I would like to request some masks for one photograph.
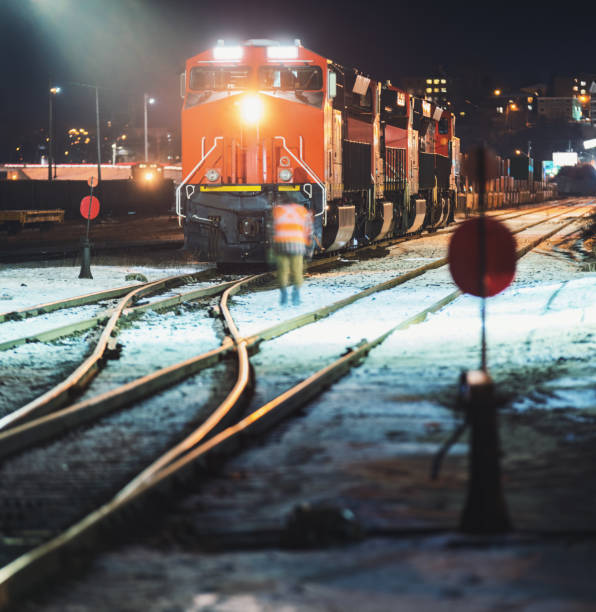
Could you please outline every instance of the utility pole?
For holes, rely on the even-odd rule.
[[[99,105],[99,100],[98,87],[96,84],[95,89],[96,113],[96,120],[97,142],[97,156],[98,174],[97,178],[98,186],[101,181],[101,139],[100,128]]]
[[[51,89],[51,81],[50,79],[49,88],[49,119],[48,142],[48,181],[52,181],[52,164],[53,142],[52,134],[53,126],[53,95]]]
[[[61,88],[56,86],[52,86],[52,80],[50,79],[48,92],[49,98],[49,122],[48,129],[49,127],[48,136],[48,181],[52,181],[56,173],[52,171],[54,152],[54,111],[53,100],[54,96],[61,92]]]
[[[148,160],[148,104],[155,104],[155,99],[148,94],[146,92],[144,95],[144,156],[146,163]]]

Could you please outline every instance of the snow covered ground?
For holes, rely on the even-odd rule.
[[[467,439],[465,435],[449,454],[438,483],[427,480],[432,455],[462,418],[455,408],[459,372],[479,366],[480,300],[462,296],[421,324],[393,334],[360,365],[308,406],[301,418],[291,419],[267,437],[267,444],[251,448],[224,466],[221,476],[201,485],[163,522],[165,532],[185,534],[163,549],[163,540],[115,553],[94,565],[94,577],[117,588],[98,590],[90,580],[29,610],[56,610],[94,600],[109,609],[125,591],[138,605],[134,609],[253,610],[350,609],[350,603],[360,602],[355,609],[385,610],[398,601],[407,609],[434,609],[439,601],[449,610],[502,609],[496,601],[516,609],[589,610],[596,597],[581,568],[595,558],[574,546],[513,544],[475,554],[475,561],[452,552],[445,541],[402,544],[375,541],[322,553],[242,552],[205,556],[193,550],[203,539],[240,530],[280,530],[294,507],[303,502],[350,508],[366,529],[455,528],[465,495]],[[501,399],[501,434],[506,495],[515,527],[530,530],[595,530],[596,518],[591,511],[596,494],[593,454],[596,438],[596,272],[584,269],[578,259],[577,225],[573,225],[519,261],[513,285],[488,303],[488,365]],[[368,297],[330,317],[269,342],[252,359],[258,381],[250,409],[254,409],[334,359],[363,338],[372,339],[456,289],[446,269],[438,269],[395,289]],[[445,255],[449,236],[438,235],[394,247],[386,257],[357,261],[337,270],[306,278],[301,306],[279,307],[277,290],[235,295],[230,306],[242,334],[249,335],[286,318],[318,308]],[[190,348],[199,351],[220,340],[214,326],[196,323],[192,316],[147,314],[139,321],[153,331],[149,337],[135,336],[134,327],[121,333],[123,370],[160,366],[156,355],[170,351],[172,360]],[[21,307],[57,297],[44,270],[0,268],[0,291]],[[0,354],[3,367],[29,350],[50,359],[48,347],[30,345]],[[110,268],[100,280],[110,287],[129,270],[151,276],[151,268]],[[64,271],[56,272],[56,292],[66,296],[85,292],[61,279]],[[132,568],[145,568],[149,563],[152,587],[160,587],[158,601]],[[504,587],[513,575],[525,577],[512,594]],[[518,236],[518,245],[536,236],[543,227]],[[568,564],[560,581],[551,567]],[[496,572],[498,563],[506,564],[510,571]],[[20,282],[33,289],[22,294]],[[395,578],[406,571],[410,579]]]
[[[141,273],[150,281],[169,276],[199,271],[203,266],[150,267],[146,266],[117,266],[91,265],[92,279],[79,279],[80,266],[56,266],[49,262],[36,265],[28,264],[0,264],[0,311],[5,312],[112,288],[139,285],[140,281],[126,281],[126,275],[134,273]]]

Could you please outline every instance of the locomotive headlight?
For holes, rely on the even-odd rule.
[[[259,96],[253,95],[245,95],[241,102],[241,114],[244,121],[249,124],[255,124],[259,122],[263,114],[264,109],[262,100]]]
[[[291,180],[292,178],[292,170],[288,168],[284,168],[280,169],[278,174],[280,181],[282,181],[286,182]]]
[[[153,172],[146,172],[144,176],[145,180],[148,181],[152,181],[154,177],[154,176]]]

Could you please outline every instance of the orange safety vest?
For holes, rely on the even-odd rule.
[[[276,246],[283,246],[298,245],[304,249],[306,246],[310,246],[312,229],[312,216],[309,210],[299,204],[294,203],[292,204],[274,205],[273,210],[273,241]]]

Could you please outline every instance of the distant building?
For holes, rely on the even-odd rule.
[[[429,76],[404,77],[400,79],[398,85],[410,94],[420,98],[428,100],[443,108],[447,108],[451,103],[451,91],[452,81],[444,74],[438,72]]]
[[[542,97],[538,99],[538,116],[548,121],[557,121],[580,122],[582,119],[582,105],[578,98],[574,97]]]
[[[591,111],[591,99],[592,95],[590,91],[591,84],[596,80],[596,74],[588,73],[581,73],[574,76],[555,76],[552,81],[551,94],[554,97],[572,97],[577,99],[581,106],[582,115],[580,120],[590,122],[593,115]]]
[[[587,95],[592,81],[596,81],[596,74],[591,74],[586,73],[573,76],[555,76],[552,81],[551,94],[554,97],[578,97],[582,95]]]

